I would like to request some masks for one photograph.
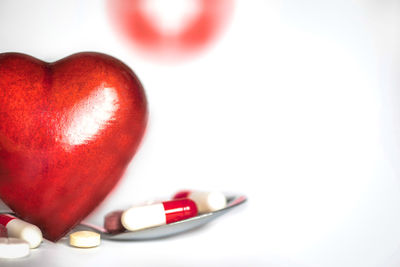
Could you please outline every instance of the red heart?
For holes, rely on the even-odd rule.
[[[73,55],[53,63],[46,63],[27,55],[12,53],[0,54],[0,197],[19,217],[40,227],[47,239],[54,241],[58,240],[92,211],[106,196],[120,179],[127,165],[135,153],[143,136],[147,120],[147,104],[142,85],[130,68],[118,60],[103,54],[86,52]]]

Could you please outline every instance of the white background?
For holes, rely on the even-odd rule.
[[[99,248],[85,250],[68,247],[66,239],[54,244],[46,241],[26,259],[13,261],[0,261],[1,266],[259,266],[316,266],[337,267],[399,266],[400,262],[400,183],[399,171],[400,149],[399,65],[400,4],[394,0],[356,0],[317,1],[305,0],[237,1],[232,21],[216,44],[194,58],[172,64],[147,58],[127,45],[113,29],[103,1],[30,1],[0,0],[0,52],[23,52],[47,61],[54,61],[79,51],[99,51],[119,58],[134,70],[144,84],[150,107],[150,120],[146,137],[122,181],[105,202],[87,220],[101,225],[104,214],[109,211],[154,198],[167,197],[182,188],[206,189],[246,194],[250,200],[246,205],[200,229],[167,239],[143,242],[118,242],[104,241]]]

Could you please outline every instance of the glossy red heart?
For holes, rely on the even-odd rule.
[[[145,130],[147,119],[147,103],[142,85],[131,69],[117,59],[103,54],[86,52],[73,55],[53,63],[47,63],[26,55],[14,53],[0,54],[0,197],[19,217],[40,227],[47,239],[54,241],[58,240],[92,211],[107,195],[120,179],[127,165],[137,150]]]

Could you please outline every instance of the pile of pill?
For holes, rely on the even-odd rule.
[[[134,206],[126,210],[116,210],[106,215],[104,221],[104,227],[107,232],[111,234],[121,233],[127,231],[136,231],[167,224],[187,219],[195,216],[201,214],[215,211],[226,207],[227,201],[225,195],[219,192],[185,191],[180,191],[173,196],[170,200],[138,206]],[[0,214],[0,258],[8,259],[25,257],[30,254],[30,250],[39,246],[43,239],[40,229],[36,226],[21,220],[9,214]],[[101,241],[100,234],[90,231],[80,231],[70,234],[69,239],[70,246],[81,248],[90,248],[99,246]]]
[[[11,215],[7,214],[0,214],[0,258],[7,259],[12,259],[24,257],[28,256],[30,253],[30,249],[37,248],[42,241],[42,233],[38,227],[36,226],[21,220]]]
[[[171,223],[190,218],[202,213],[212,212],[224,208],[227,202],[224,194],[219,192],[185,191],[180,191],[173,196],[171,200],[140,206],[134,206],[124,211],[120,210],[112,212],[106,215],[104,222],[104,228],[110,233],[117,233],[125,231],[136,231]]]

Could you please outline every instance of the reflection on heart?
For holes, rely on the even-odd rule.
[[[119,106],[118,101],[118,96],[116,92],[113,88],[109,88],[102,84],[98,89],[94,91],[86,98],[76,104],[73,110],[64,116],[64,120],[66,124],[65,130],[63,134],[63,142],[69,145],[79,145],[87,142],[93,139],[96,134],[100,134],[101,130],[105,129],[110,122],[111,121],[116,119],[114,114],[118,109]]]

